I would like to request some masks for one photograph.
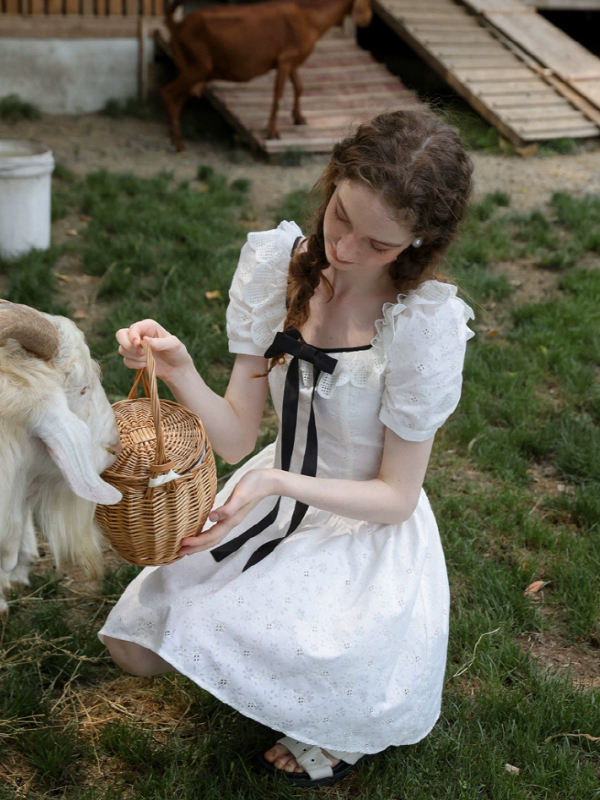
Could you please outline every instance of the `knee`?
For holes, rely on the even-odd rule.
[[[106,646],[112,659],[123,671],[136,676],[145,677],[151,673],[145,671],[144,666],[143,651],[150,655],[151,653],[137,644],[113,638],[105,635],[103,639]]]

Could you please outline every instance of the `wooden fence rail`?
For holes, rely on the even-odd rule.
[[[0,0],[0,15],[43,16],[58,15],[62,16],[97,17],[137,17],[141,16],[156,17],[163,17],[165,9],[165,0]]]

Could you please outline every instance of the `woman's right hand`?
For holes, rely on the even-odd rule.
[[[125,365],[132,369],[140,369],[146,366],[146,358],[141,345],[142,339],[148,344],[154,356],[156,368],[156,375],[168,383],[174,372],[182,368],[193,366],[191,358],[184,344],[155,321],[150,319],[146,319],[135,323],[128,328],[124,328],[117,331],[116,336],[119,346],[119,352],[123,357]]]

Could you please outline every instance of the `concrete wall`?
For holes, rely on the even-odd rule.
[[[0,38],[0,97],[16,92],[22,99],[35,103],[43,112],[59,114],[71,114],[96,111],[102,108],[108,98],[125,98],[138,95],[138,43],[136,39],[34,39]],[[149,62],[154,59],[154,42],[148,41],[147,53]]]

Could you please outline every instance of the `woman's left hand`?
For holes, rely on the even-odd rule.
[[[178,553],[180,557],[213,548],[221,542],[233,528],[240,524],[262,499],[276,493],[274,486],[274,476],[277,471],[273,469],[250,470],[240,479],[226,503],[222,506],[213,510],[209,516],[209,520],[216,523],[209,530],[196,536],[184,538]]]

